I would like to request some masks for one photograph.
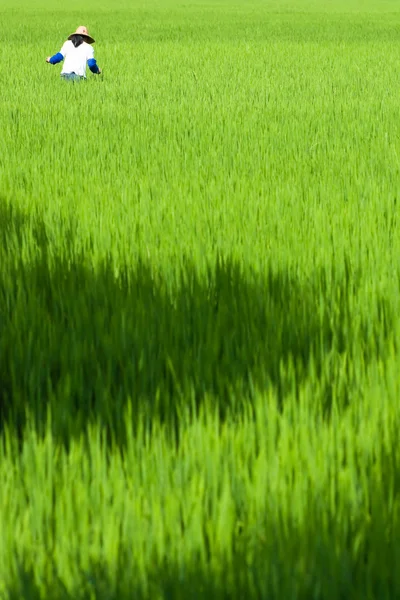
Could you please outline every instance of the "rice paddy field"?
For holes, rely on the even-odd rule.
[[[400,239],[398,218],[400,187],[400,7],[397,1],[217,0],[128,0],[52,3],[47,0],[0,1],[0,600],[201,600],[206,598],[241,600],[393,600],[400,597]],[[77,84],[60,81],[60,66],[47,65],[44,58],[58,52],[68,35],[83,23],[96,40],[95,55],[104,73]]]

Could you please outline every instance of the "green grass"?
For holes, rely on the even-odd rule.
[[[0,156],[0,599],[235,599],[391,599],[399,597],[400,478],[399,428],[400,246],[397,199],[400,191],[399,56],[397,45],[400,12],[396,2],[260,2],[155,2],[71,3],[58,9],[43,0],[18,5],[5,0],[0,5],[1,64]],[[59,81],[60,66],[51,67],[44,62],[81,23],[96,38],[95,53],[105,76],[77,85]]]

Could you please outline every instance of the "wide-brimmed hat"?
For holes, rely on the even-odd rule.
[[[86,27],[84,26],[79,26],[75,32],[68,37],[68,40],[72,40],[70,39],[75,35],[79,35],[85,38],[85,41],[90,44],[96,43],[95,42],[95,40],[90,36]]]

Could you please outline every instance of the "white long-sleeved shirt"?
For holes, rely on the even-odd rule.
[[[86,67],[88,61],[94,59],[94,50],[90,44],[84,42],[75,48],[72,41],[68,40],[64,44],[61,49],[60,52],[64,59],[63,68],[61,74],[65,74],[74,73],[79,76],[86,77]]]

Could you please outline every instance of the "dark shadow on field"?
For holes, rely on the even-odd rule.
[[[65,245],[63,254],[50,251],[49,233],[43,223],[29,220],[12,208],[4,205],[0,213],[0,399],[1,423],[12,425],[22,432],[28,407],[38,426],[45,424],[47,407],[51,406],[54,431],[67,444],[72,434],[80,435],[91,421],[99,420],[118,444],[124,444],[124,410],[130,397],[135,424],[138,413],[150,425],[156,419],[177,427],[186,409],[197,410],[208,396],[222,418],[242,410],[244,400],[248,411],[255,392],[273,387],[281,400],[292,389],[294,377],[299,384],[305,376],[312,356],[317,375],[322,369],[327,352],[347,350],[352,334],[352,320],[348,301],[350,286],[357,285],[354,275],[349,273],[336,287],[340,303],[329,297],[329,286],[320,273],[315,281],[303,286],[286,273],[276,273],[270,269],[261,275],[248,270],[244,273],[240,265],[229,259],[221,259],[201,278],[189,260],[181,266],[178,280],[171,289],[161,274],[154,273],[148,264],[141,262],[133,269],[121,269],[117,279],[112,264],[105,261],[95,272],[83,259],[72,258],[72,231],[63,230]],[[33,265],[25,266],[19,258],[20,245],[27,230],[41,252]],[[331,392],[328,384],[323,401],[329,411]],[[320,314],[321,293],[325,303],[324,312]],[[371,350],[365,341],[365,360]],[[346,387],[343,392],[343,402],[348,400]]]

